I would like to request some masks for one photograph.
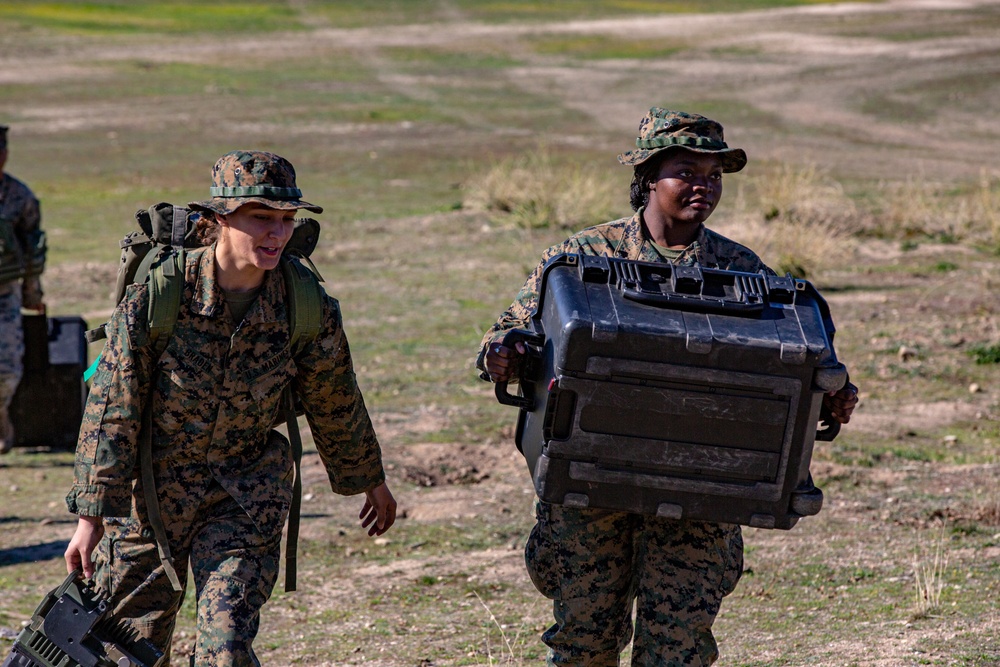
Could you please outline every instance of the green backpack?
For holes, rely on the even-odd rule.
[[[185,250],[202,246],[196,235],[196,224],[200,214],[187,208],[160,203],[135,213],[139,229],[126,235],[120,243],[121,255],[116,284],[116,304],[121,302],[129,285],[147,283],[149,287],[149,304],[148,319],[150,339],[158,355],[165,350],[177,321],[184,289]],[[285,282],[292,354],[297,354],[317,337],[322,325],[323,291],[319,284],[323,280],[309,258],[318,243],[320,226],[312,217],[295,220],[295,229],[283,252],[279,266]],[[286,541],[286,568],[285,591],[296,590],[296,561],[298,526],[301,503],[301,467],[302,445],[297,423],[296,401],[290,386],[284,390],[282,401],[293,456],[295,472]],[[156,495],[152,464],[151,428],[152,424],[151,400],[147,400],[139,443],[140,465],[147,508],[162,564],[175,590],[181,589],[173,563]],[[92,342],[106,338],[106,324],[86,332],[87,341]],[[84,376],[87,381],[98,366],[100,354]],[[271,437],[282,437],[274,431]]]

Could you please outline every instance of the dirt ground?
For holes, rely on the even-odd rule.
[[[601,35],[639,39],[678,39],[698,46],[704,56],[688,62],[597,61],[584,75],[576,64],[555,65],[549,60],[510,71],[511,78],[525,89],[560,97],[565,105],[615,130],[633,124],[634,109],[648,106],[650,87],[659,91],[713,88],[773,115],[780,126],[824,129],[817,137],[840,133],[850,139],[838,148],[821,139],[812,147],[797,135],[795,145],[783,145],[769,136],[740,136],[751,155],[803,163],[855,161],[864,175],[873,176],[899,158],[882,150],[885,143],[914,147],[911,168],[916,174],[938,168],[943,157],[950,167],[974,175],[993,160],[992,144],[978,140],[977,136],[1000,134],[1000,117],[978,111],[994,102],[997,92],[970,109],[954,103],[946,109],[949,127],[975,127],[975,133],[933,131],[943,119],[928,117],[926,123],[905,124],[879,119],[855,106],[863,94],[882,90],[904,105],[909,87],[970,75],[969,57],[984,59],[995,50],[995,34],[970,28],[969,17],[978,8],[995,5],[988,0],[951,1],[895,0],[878,3],[850,2],[725,14],[685,15],[498,25],[466,22],[456,10],[454,22],[381,28],[343,29],[318,26],[307,39],[274,39],[268,50],[277,59],[285,52],[299,55],[336,49],[362,49],[383,66],[378,78],[414,96],[426,95],[420,77],[393,71],[390,61],[378,58],[378,49],[390,47],[439,47],[478,41],[498,44],[523,56],[517,38],[577,35]],[[101,64],[136,60],[177,63],[205,63],[221,56],[234,57],[257,50],[256,40],[219,36],[210,41],[80,48],[52,44],[47,54],[24,56],[10,46],[0,51],[0,83],[52,83],[95,76],[82,62]],[[97,104],[23,111],[30,118],[25,129],[53,132],[86,126],[157,126],[156,109],[140,115]],[[893,15],[893,31],[941,31],[940,39],[884,39],[860,33],[887,15]],[[302,133],[346,134],[359,130],[358,125],[310,125],[297,128]],[[858,25],[857,38],[827,33],[820,22]],[[971,67],[990,72],[990,62],[975,61]],[[569,135],[563,141],[587,141],[589,137]],[[739,58],[742,49],[755,54],[754,58]],[[637,77],[648,85],[631,85]],[[951,101],[961,100],[960,90]]]
[[[904,164],[916,175],[946,171],[953,177],[975,177],[985,165],[996,165],[1000,114],[979,111],[1000,106],[1000,85],[923,122],[899,123],[860,107],[858,100],[877,91],[905,107],[910,89],[968,75],[971,59],[992,77],[1000,70],[997,34],[975,30],[974,13],[995,1],[897,0],[881,3],[845,3],[742,13],[501,25],[468,22],[457,9],[452,23],[348,30],[318,24],[307,40],[274,40],[274,56],[287,51],[369,50],[381,80],[415,96],[426,95],[421,77],[395,70],[378,49],[482,41],[517,50],[519,39],[586,34],[699,42],[698,56],[683,62],[598,60],[588,69],[547,59],[509,70],[510,81],[524,91],[558,96],[566,106],[620,137],[632,132],[635,112],[671,90],[711,87],[769,117],[739,138],[754,159],[851,165],[855,179],[877,179]],[[324,490],[325,474],[315,452],[305,455],[303,540],[311,545],[301,560],[305,585],[298,597],[275,596],[262,631],[264,662],[309,665],[365,664],[393,666],[538,662],[537,634],[549,623],[548,603],[535,594],[523,570],[520,550],[530,519],[533,494],[524,463],[510,440],[514,425],[490,442],[425,442],[393,448],[392,441],[440,432],[453,416],[432,406],[417,414],[373,413],[377,430],[386,447],[387,472],[399,485],[400,520],[410,535],[433,527],[458,542],[488,523],[493,543],[456,552],[422,554],[428,547],[418,540],[390,535],[371,544],[347,537],[324,553],[329,517],[349,517],[360,509],[357,499],[342,499]],[[926,275],[922,268],[955,249],[931,243],[920,247],[925,257],[901,256],[897,242],[864,248],[855,265],[874,267],[871,272],[830,276],[830,302],[846,341],[860,356],[884,343],[849,330],[873,331],[877,323],[905,318],[912,326],[906,343],[925,353],[972,339],[997,339],[997,261],[975,260],[961,266],[961,279]],[[835,492],[820,516],[787,533],[747,530],[748,567],[761,568],[832,541],[837,525],[860,525],[875,545],[881,519],[924,530],[932,523],[927,513],[899,516],[895,509],[914,485],[931,495],[997,487],[997,463],[865,466],[823,454],[812,469],[816,479],[830,479]],[[948,636],[1000,637],[1000,611],[928,625],[895,620],[836,634],[824,648],[801,649],[755,637],[725,610],[720,618],[721,665],[794,665],[899,667],[920,664],[999,665],[1000,647],[984,639],[982,662],[961,662],[947,650]],[[899,361],[891,355],[870,361],[886,377],[875,387],[862,387],[863,402],[849,428],[853,443],[907,437],[1000,420],[997,378],[974,391],[910,395],[889,364]],[[100,75],[87,64],[134,61],[203,63],[259,49],[255,40],[225,35],[195,43],[89,47],[82,53],[56,43],[44,54],[22,55],[7,44],[0,49],[0,84],[60,82]],[[71,128],[155,127],[171,109],[132,113],[95,103],[22,110],[29,133],[56,133]],[[52,290],[88,295],[108,284],[112,266],[53,266],[48,276]],[[61,517],[21,523],[12,518],[4,549],[70,538],[73,524]],[[398,607],[357,602],[382,596],[426,604],[422,585],[432,593],[435,585],[461,597],[456,603],[442,592],[440,625]],[[955,503],[940,510],[942,519],[982,521],[1000,534],[1000,517],[987,516],[996,505]],[[897,30],[938,30],[935,39],[879,39],[864,28],[891,13]],[[926,307],[947,297],[967,329],[964,334],[925,325],[936,317]],[[877,568],[891,550],[852,544],[841,554],[861,568]],[[337,642],[357,642],[350,651],[308,631],[304,618],[323,611]],[[453,631],[471,616],[486,640],[455,650]],[[360,125],[317,122],[298,129],[322,137],[350,136]],[[1000,562],[1000,546],[952,555],[956,562]],[[472,584],[505,593],[483,603],[467,592]],[[853,38],[824,28],[824,21],[859,26]],[[58,499],[46,499],[38,517],[60,517]],[[190,649],[190,621],[178,633],[176,653]],[[569,145],[593,142],[569,128],[558,140]],[[882,272],[898,261],[915,262],[913,271]],[[26,465],[30,473],[66,481],[66,471],[43,472]],[[765,594],[754,580],[745,580],[746,598]],[[488,386],[470,388],[483,402],[495,400]],[[362,609],[348,619],[335,613],[344,607]],[[17,628],[3,626],[0,635],[9,639]],[[604,139],[609,154],[621,147]],[[849,486],[867,491],[835,494]]]

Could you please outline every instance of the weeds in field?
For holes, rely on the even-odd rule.
[[[984,491],[976,488],[973,503],[973,518],[979,523],[995,527],[1000,525],[1000,490],[992,488]]]
[[[982,216],[988,236],[988,241],[993,251],[1000,254],[1000,176],[997,180],[998,185],[994,186],[992,177],[984,168],[980,175],[979,188],[977,194],[978,213]]]
[[[515,651],[520,639],[520,628],[514,637],[513,640],[509,639],[505,631],[505,626],[500,623],[489,607],[478,594],[474,591],[475,596],[480,603],[489,615],[490,619],[500,632],[502,643],[499,657],[494,656],[493,651],[488,636],[486,643],[486,652],[489,666],[499,665],[510,667],[521,664],[523,656],[519,656]]]
[[[975,361],[976,365],[996,364],[1000,364],[1000,343],[992,345],[976,345],[969,349],[969,354]]]
[[[722,230],[758,253],[767,264],[782,274],[789,272],[800,278],[812,277],[844,260],[850,253],[853,245],[851,234],[857,230],[859,214],[856,207],[839,184],[815,167],[800,169],[781,164],[775,171],[740,182],[734,205],[733,230]]]
[[[932,539],[932,544],[928,545],[922,542],[918,542],[917,551],[914,555],[913,560],[915,587],[915,602],[914,617],[919,618],[926,617],[933,611],[940,607],[941,595],[945,584],[944,580],[948,564],[948,555],[946,551],[944,524],[940,524]]]
[[[781,163],[774,171],[747,179],[744,195],[754,204],[754,208],[769,222],[782,221],[801,224],[806,223],[827,225],[839,231],[850,230],[857,217],[856,206],[845,193],[841,184],[814,165],[799,167]]]
[[[978,183],[971,191],[956,192],[915,177],[902,183],[878,185],[873,204],[866,208],[853,201],[841,184],[819,167],[781,164],[763,174],[740,181],[730,216],[719,229],[755,250],[776,271],[808,279],[846,260],[853,250],[855,237],[898,238],[908,242],[924,237],[949,242],[970,242],[1000,252],[1000,179],[983,169]],[[553,228],[579,229],[623,215],[623,196],[617,185],[597,169],[584,165],[559,163],[545,147],[525,154],[500,160],[484,175],[469,180],[465,187],[464,208],[486,212],[494,222],[525,229]]]
[[[472,210],[485,211],[495,222],[526,229],[550,228],[580,229],[619,217],[628,195],[596,168],[579,164],[559,164],[547,149],[541,148],[535,151],[496,162],[486,174],[470,180],[465,186],[466,196],[463,205]]]
[[[911,179],[896,185],[882,185],[879,189],[879,198],[884,204],[868,218],[868,223],[860,231],[887,238],[900,238],[929,237],[951,242],[970,242],[988,247],[1000,253],[1000,178],[983,169],[977,184],[969,192],[956,192],[949,186],[938,185],[923,179]]]

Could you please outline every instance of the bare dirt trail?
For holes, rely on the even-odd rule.
[[[360,54],[383,81],[421,100],[430,94],[418,78],[393,71],[392,62],[378,54],[385,47],[446,47],[457,42],[494,42],[516,52],[530,64],[510,70],[510,79],[526,90],[561,97],[566,106],[595,119],[615,133],[631,126],[637,109],[692,95],[711,99],[713,90],[774,116],[769,124],[797,129],[795,145],[776,144],[771,133],[743,128],[741,138],[756,157],[825,163],[855,160],[874,176],[887,165],[879,145],[914,146],[913,170],[929,170],[931,161],[944,155],[967,174],[973,174],[993,157],[978,135],[1000,136],[999,117],[953,106],[948,110],[947,127],[975,127],[974,134],[941,128],[941,119],[903,123],[881,119],[859,106],[860,100],[878,91],[894,104],[906,106],[909,87],[969,75],[969,58],[984,77],[1000,70],[995,35],[947,31],[949,16],[994,4],[987,1],[947,2],[899,1],[880,3],[845,3],[726,14],[678,15],[496,25],[465,21],[461,13],[452,9],[454,21],[383,28],[342,29],[326,25],[321,17],[305,16],[312,32],[270,39],[265,57],[276,58],[344,51]],[[221,58],[262,58],[257,39],[220,35],[211,39],[141,39],[127,45],[105,46],[68,39],[48,44],[45,55],[26,57],[7,44],[0,45],[0,83],[57,82],[102,76],[102,68],[120,62],[209,63]],[[575,35],[601,35],[623,39],[660,40],[688,45],[692,59],[657,62],[623,60],[570,62],[534,57],[518,46],[518,39],[560,38]],[[24,110],[24,131],[52,132],[89,125],[108,126],[157,121],[157,108],[121,115],[110,107],[77,107]],[[941,29],[942,37],[934,39],[882,39],[862,26],[888,14],[912,14],[913,30]],[[845,35],[832,34],[828,28],[831,16],[851,27]],[[828,136],[841,132],[846,138],[841,149],[831,149]],[[979,108],[1000,102],[1000,92],[996,91]],[[823,137],[810,146],[810,133]]]

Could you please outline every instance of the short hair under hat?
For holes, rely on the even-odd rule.
[[[723,126],[717,122],[700,115],[656,107],[652,107],[640,122],[636,144],[637,149],[619,154],[618,159],[621,164],[633,166],[643,163],[654,155],[666,150],[679,148],[701,153],[713,153],[721,155],[723,172],[738,172],[745,166],[747,161],[746,153],[741,149],[728,147],[723,137]]]
[[[223,155],[215,164],[212,171],[213,184],[210,189],[211,199],[205,201],[188,203],[192,209],[207,211],[227,215],[246,203],[257,203],[270,208],[284,210],[305,209],[315,213],[321,213],[323,208],[301,200],[302,193],[296,185],[294,168],[288,160],[273,153],[259,151],[237,150]]]
[[[6,149],[7,145],[7,131],[9,130],[9,126],[4,125],[0,125],[0,150]]]

